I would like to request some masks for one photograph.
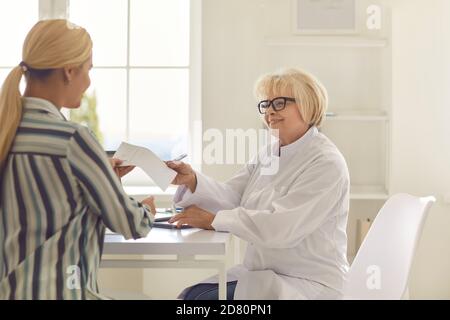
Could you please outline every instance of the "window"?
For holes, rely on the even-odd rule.
[[[91,87],[86,94],[96,97],[96,106],[103,146],[107,150],[115,150],[122,140],[150,148],[163,159],[170,159],[182,153],[187,153],[190,159],[201,159],[201,135],[194,133],[194,129],[200,129],[200,66],[201,0],[16,0],[14,1],[0,1],[0,30],[14,30],[15,32],[1,32],[3,43],[9,43],[0,51],[0,83],[4,80],[12,67],[17,66],[21,59],[21,50],[26,34],[39,18],[67,18],[87,29],[94,41],[93,56],[94,67],[91,73]],[[147,186],[153,183],[140,169],[136,169],[123,180],[124,185]],[[200,161],[192,165],[199,170]]]
[[[91,72],[92,84],[87,94],[96,96],[100,131],[104,139],[104,149],[115,150],[122,140],[150,148],[163,159],[168,160],[182,153],[191,154],[188,150],[190,83],[190,1],[184,0],[70,0],[68,13],[71,21],[84,27],[89,31],[94,42],[93,59],[94,68]],[[150,179],[138,168],[124,179],[124,184],[135,185],[149,185]]]

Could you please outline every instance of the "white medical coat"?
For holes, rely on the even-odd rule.
[[[216,214],[212,226],[218,231],[227,231],[248,242],[247,249],[243,263],[228,270],[228,281],[238,280],[234,299],[333,299],[341,297],[343,283],[348,270],[346,225],[349,206],[349,175],[345,160],[334,144],[314,126],[298,140],[281,148],[275,146],[280,156],[266,155],[262,151],[257,158],[246,165],[233,177],[224,184],[197,172],[197,186],[194,193],[184,186],[179,186],[174,199],[176,204],[183,207],[195,205]],[[262,175],[262,168],[267,168],[268,161],[279,161],[279,171],[273,175]],[[216,282],[218,279],[209,279],[204,282]]]

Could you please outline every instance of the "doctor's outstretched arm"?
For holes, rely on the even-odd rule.
[[[203,208],[211,212],[215,213],[220,210],[232,209],[240,206],[241,197],[250,176],[252,167],[249,165],[244,166],[237,174],[225,183],[219,182],[203,174],[196,172],[186,163],[175,161],[170,161],[166,164],[178,173],[172,184],[180,185],[174,197],[174,201],[177,206],[186,207],[193,205]]]

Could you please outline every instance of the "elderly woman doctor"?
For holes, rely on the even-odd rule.
[[[180,185],[175,196],[176,204],[185,208],[184,212],[172,217],[171,222],[180,225],[185,224],[206,229],[229,232],[248,242],[243,265],[238,265],[228,270],[228,299],[337,299],[341,297],[343,284],[348,267],[346,255],[347,245],[346,227],[349,204],[349,175],[345,160],[334,144],[317,129],[322,122],[327,105],[327,95],[323,86],[312,76],[300,70],[289,69],[260,77],[255,86],[255,93],[260,100],[258,108],[270,130],[279,132],[279,142],[271,147],[276,151],[270,161],[279,161],[278,171],[272,175],[262,175],[262,169],[267,160],[261,153],[256,160],[246,165],[229,181],[222,183],[192,170],[189,165],[178,162],[168,162],[169,167],[179,172],[173,183]],[[217,280],[209,279],[202,283],[186,289],[181,296],[185,299],[217,299]]]

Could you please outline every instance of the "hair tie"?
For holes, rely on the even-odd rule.
[[[26,63],[22,61],[21,63],[20,61],[19,67],[20,65],[24,73],[27,72],[28,68],[27,64]]]

